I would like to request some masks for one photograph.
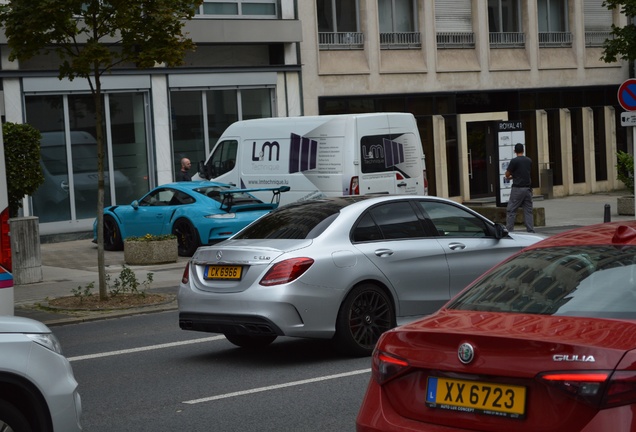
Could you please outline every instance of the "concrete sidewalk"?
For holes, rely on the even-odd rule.
[[[14,286],[15,315],[30,317],[51,325],[139,313],[176,309],[176,300],[163,305],[157,306],[106,312],[102,311],[96,312],[51,311],[37,306],[46,304],[47,299],[73,295],[72,290],[82,289],[92,282],[97,286],[98,275],[97,266],[97,246],[90,240],[76,240],[56,243],[45,243],[41,245],[41,251],[44,280],[40,283]],[[544,207],[546,226],[536,228],[536,232],[551,235],[571,228],[605,222],[605,206],[609,204],[611,221],[634,220],[634,216],[617,215],[617,198],[625,193],[600,193],[545,200],[535,200],[534,207],[539,208]],[[188,259],[180,256],[176,263],[151,266],[129,266],[135,273],[140,282],[145,280],[148,272],[153,272],[153,282],[149,288],[150,292],[176,295],[179,283]],[[105,251],[105,260],[107,271],[113,280],[119,276],[124,264],[123,252],[111,252]]]

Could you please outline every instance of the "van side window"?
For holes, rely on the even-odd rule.
[[[218,144],[215,148],[213,153],[206,164],[206,171],[208,178],[213,179],[230,171],[234,168],[236,161],[238,145],[238,141],[234,140],[225,140]]]

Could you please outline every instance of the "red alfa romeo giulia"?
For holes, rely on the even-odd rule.
[[[636,221],[597,224],[556,235],[527,248],[489,271],[433,315],[384,333],[373,354],[372,376],[357,419],[357,431],[426,431],[439,432],[462,431],[599,431],[636,431]]]

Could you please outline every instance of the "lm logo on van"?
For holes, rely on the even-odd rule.
[[[289,168],[289,173],[301,172],[315,169],[316,167],[318,144],[316,140],[308,138],[292,133],[290,137]],[[280,159],[280,144],[276,141],[266,141],[257,149],[257,143],[253,141],[252,156],[252,162],[278,162]]]
[[[362,145],[362,154],[366,163],[384,163],[385,169],[401,163],[405,162],[404,148],[403,144],[386,138],[382,138],[382,144],[378,144]]]

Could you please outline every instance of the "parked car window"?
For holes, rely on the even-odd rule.
[[[174,191],[169,189],[158,189],[148,194],[143,198],[139,204],[142,206],[168,206],[174,195]]]
[[[217,177],[230,171],[234,168],[237,155],[238,143],[237,141],[232,139],[224,141],[217,145],[212,155],[207,163],[206,169],[211,178]]]
[[[235,236],[234,239],[298,239],[315,238],[327,228],[337,217],[341,208],[351,203],[351,200],[343,199],[328,201],[317,201],[311,205],[289,204],[267,214]]]
[[[383,235],[379,228],[369,213],[365,213],[356,225],[353,231],[353,242],[361,242],[383,240]]]
[[[191,196],[183,192],[179,191],[174,191],[174,194],[169,203],[169,205],[182,205],[191,204],[195,202],[194,198]]]
[[[428,218],[434,225],[438,235],[443,236],[472,237],[485,237],[489,235],[489,230],[485,221],[466,211],[451,204],[438,202],[422,201],[418,201],[418,203],[424,211]]]
[[[422,225],[410,203],[405,200],[400,202],[393,202],[376,206],[370,209],[369,212],[379,227],[384,239],[404,239],[425,237],[425,233]]]
[[[507,312],[517,312],[533,314],[636,319],[636,247],[589,246],[585,247],[557,247],[528,251],[503,264],[454,301],[449,307],[453,309]]]

